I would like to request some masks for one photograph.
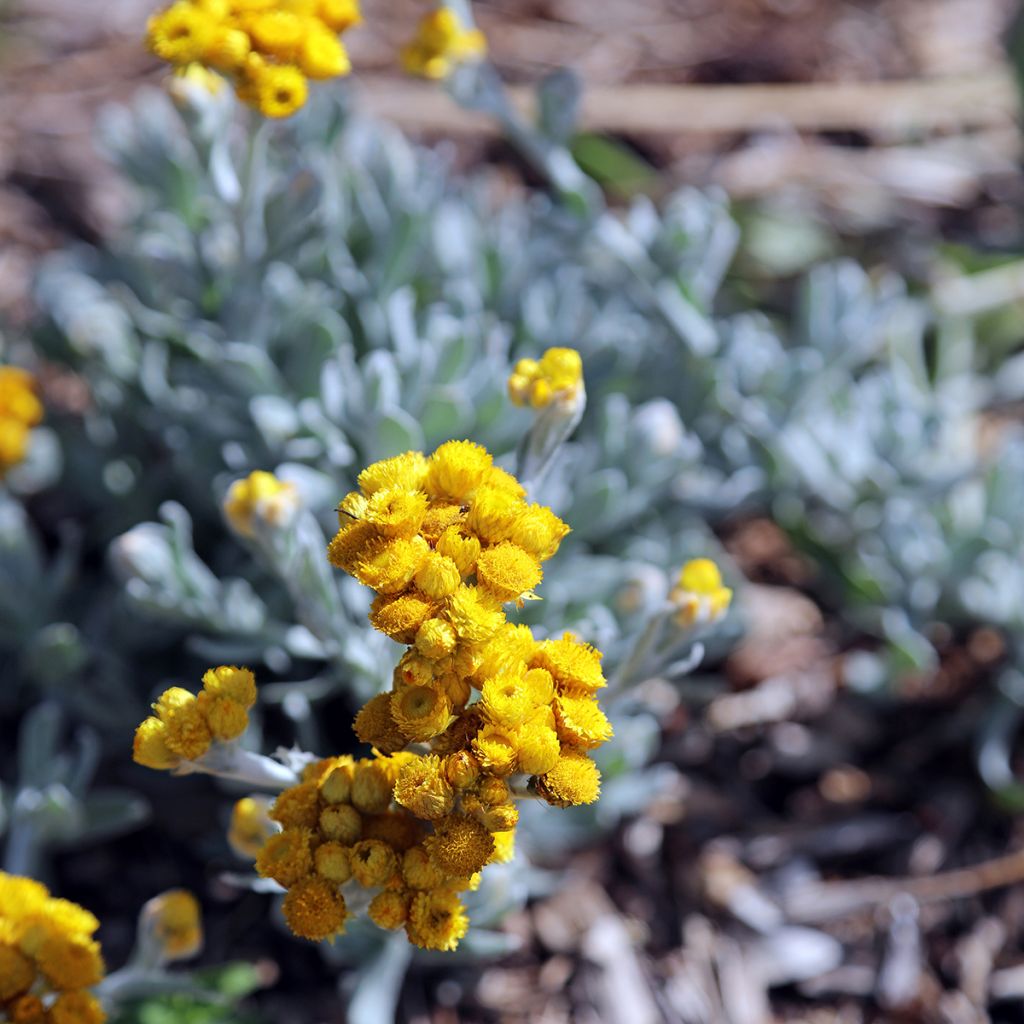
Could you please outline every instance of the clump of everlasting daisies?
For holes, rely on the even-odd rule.
[[[89,911],[69,901],[52,897],[44,885],[31,879],[0,872],[0,1021],[57,1024],[101,1024],[107,1018],[98,1001],[88,990],[102,979],[105,971],[99,945],[93,937],[100,923]]]
[[[231,742],[243,734],[248,724],[248,711],[256,701],[256,687],[253,673],[247,669],[228,666],[208,669],[203,678],[203,688],[197,696],[182,687],[173,687],[164,691],[153,705],[154,715],[147,718],[136,729],[133,746],[133,758],[139,764],[158,770],[174,770],[184,763],[202,758],[215,742]]]
[[[345,923],[345,902],[331,886],[354,882],[378,891],[370,905],[370,918],[387,929],[404,925],[411,941],[426,948],[453,949],[468,924],[457,892],[474,885],[474,876],[490,861],[509,857],[518,814],[515,799],[527,790],[558,807],[590,803],[599,796],[600,774],[588,752],[611,737],[611,727],[595,696],[604,683],[600,652],[570,636],[537,642],[528,627],[508,622],[504,606],[532,598],[543,577],[541,564],[555,553],[569,528],[545,506],[529,504],[517,479],[496,466],[486,449],[464,440],[443,444],[430,458],[414,451],[370,466],[359,475],[360,490],[347,495],[339,507],[340,529],[328,548],[331,562],[377,592],[369,618],[376,628],[408,647],[394,673],[392,689],[371,699],[355,718],[356,736],[376,749],[374,760],[321,762],[300,785],[283,793],[272,814],[285,828],[261,850],[257,869],[289,888],[284,910],[293,932],[313,939],[335,934]]]
[[[351,68],[348,55],[339,36],[362,20],[357,0],[178,0],[149,19],[147,41],[151,51],[183,72],[197,64],[233,80],[239,98],[268,118],[288,117],[306,103],[309,80],[324,80],[348,75]]]

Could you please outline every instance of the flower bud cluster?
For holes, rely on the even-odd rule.
[[[545,408],[555,401],[571,404],[577,400],[583,385],[583,368],[580,353],[572,348],[555,348],[547,349],[540,360],[525,358],[517,362],[508,380],[508,395],[514,404],[539,409]]]
[[[271,473],[264,471],[254,471],[244,478],[234,481],[228,490],[222,506],[224,515],[232,529],[242,537],[253,537],[258,522],[263,522],[278,528],[288,526],[301,506],[295,484],[280,480]]]
[[[158,770],[173,770],[186,761],[194,761],[206,754],[214,742],[229,742],[241,736],[248,724],[248,711],[256,701],[255,680],[251,670],[229,666],[209,669],[203,676],[203,688],[197,696],[182,687],[172,687],[163,692],[153,706],[155,714],[145,719],[136,729],[133,746],[133,758],[139,764]]]
[[[542,577],[541,563],[555,553],[569,528],[546,507],[526,503],[524,489],[479,446],[463,440],[442,445],[428,458],[415,451],[371,465],[359,475],[360,490],[347,495],[338,510],[341,528],[328,549],[331,562],[378,592],[369,617],[374,626],[408,647],[395,670],[392,689],[371,699],[357,715],[354,728],[359,739],[375,747],[376,759],[336,769],[353,775],[351,809],[340,814],[388,815],[388,822],[402,823],[400,841],[383,840],[403,869],[387,881],[359,877],[383,887],[370,906],[370,917],[385,928],[405,925],[411,942],[431,948],[453,948],[467,925],[457,893],[487,862],[507,855],[519,814],[514,799],[523,792],[516,775],[551,805],[563,807],[594,802],[600,791],[600,774],[588,752],[611,737],[612,729],[595,696],[605,684],[600,652],[570,636],[537,642],[528,627],[507,622],[504,605],[529,599]],[[383,778],[378,803],[362,808],[355,794],[359,778]],[[405,865],[422,859],[421,885],[411,881]],[[425,754],[406,751],[412,744],[427,746]],[[316,825],[326,836],[322,807]],[[267,847],[294,841],[273,837]],[[347,832],[334,841],[351,846]],[[295,824],[311,832],[313,824]],[[270,864],[261,852],[264,872]]]
[[[35,379],[28,371],[12,366],[0,366],[0,480],[10,468],[24,460],[28,448],[30,429],[41,421],[43,411],[41,403],[37,396]]]
[[[350,61],[339,35],[362,20],[357,0],[178,0],[149,19],[147,41],[153,53],[183,71],[195,62],[233,79],[238,97],[267,117],[287,117],[305,104],[308,92],[307,80],[324,80],[349,74]]]
[[[464,815],[439,815],[434,827],[394,799],[423,761],[437,768],[440,759],[400,753],[358,760],[345,756],[322,760],[306,767],[301,782],[281,793],[268,814],[282,829],[265,841],[256,858],[257,872],[287,889],[282,912],[292,933],[317,942],[341,934],[351,914],[345,892],[353,903],[368,904],[369,918],[387,930],[404,927],[411,942],[425,948],[453,950],[469,925],[457,893],[476,886],[479,872],[487,862],[511,858],[511,832],[497,838],[478,822]],[[450,786],[421,771],[424,792]],[[352,897],[358,889],[367,893],[361,900]],[[507,800],[507,792],[488,797]],[[469,774],[459,776],[468,783]]]
[[[485,37],[479,29],[465,27],[455,11],[446,6],[426,14],[419,23],[416,35],[401,51],[402,65],[408,73],[432,79],[447,78],[460,63],[481,58],[486,54],[487,46]]]
[[[707,625],[719,621],[729,609],[733,594],[732,588],[724,587],[720,570],[713,560],[705,558],[698,558],[686,562],[681,570],[676,584],[668,598],[677,607],[674,617],[679,626],[687,628],[697,625]]]
[[[105,969],[99,945],[93,937],[100,923],[90,912],[69,901],[52,897],[44,885],[31,879],[0,872],[0,1021],[15,1024],[103,1024],[107,1017],[98,1001],[88,990],[103,979]]]

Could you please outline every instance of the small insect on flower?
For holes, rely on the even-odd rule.
[[[678,609],[675,615],[675,621],[684,628],[718,622],[726,613],[732,601],[733,590],[723,585],[721,573],[715,562],[706,558],[697,558],[685,563],[679,575],[677,583],[668,598]]]

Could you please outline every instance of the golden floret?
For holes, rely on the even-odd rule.
[[[33,962],[13,946],[0,944],[0,1004],[12,999],[28,990],[34,982],[36,973]]]
[[[47,1018],[48,1024],[103,1024],[107,1019],[106,1014],[96,997],[85,991],[62,992],[49,1008]]]
[[[439,600],[450,596],[456,592],[462,583],[462,577],[458,566],[454,560],[433,550],[425,555],[416,572],[414,579],[416,586],[429,597]]]
[[[477,757],[469,751],[461,750],[445,756],[443,764],[443,772],[450,785],[456,789],[465,789],[474,784],[480,776],[481,766]]]
[[[297,936],[314,941],[321,941],[344,931],[347,914],[345,900],[334,884],[323,878],[314,875],[303,879],[291,887],[283,900],[282,909],[288,928]]]
[[[417,891],[412,898],[406,929],[409,940],[420,948],[440,950],[454,950],[467,931],[469,923],[464,906],[456,894],[445,890]]]
[[[458,527],[451,526],[444,530],[436,543],[435,550],[439,553],[451,558],[458,566],[461,576],[465,578],[475,572],[475,566],[481,550],[481,544],[477,537],[463,535]]]
[[[281,792],[275,800],[269,815],[272,820],[278,822],[284,828],[315,828],[319,815],[319,787],[315,781],[308,781],[291,787]]]
[[[448,600],[448,616],[460,639],[473,644],[482,644],[489,640],[506,621],[499,601],[485,591],[477,587],[463,585]]]
[[[547,802],[555,806],[564,807],[592,803],[598,798],[600,791],[600,774],[596,764],[582,751],[564,748],[555,766],[537,779],[537,790]]]
[[[167,727],[159,718],[152,716],[145,719],[136,729],[133,744],[133,760],[140,765],[158,770],[167,770],[175,768],[181,761],[181,757],[167,746],[166,737]]]
[[[389,930],[394,930],[404,925],[407,919],[412,894],[405,891],[386,890],[377,894],[370,903],[368,909],[368,914],[371,920],[379,927]]]
[[[65,990],[91,987],[100,981],[104,973],[104,966],[99,945],[95,940],[78,935],[70,935],[55,931],[46,936],[34,954],[34,958],[40,971],[55,988]]]
[[[306,78],[298,68],[291,65],[268,65],[263,67],[252,77],[251,84],[260,113],[269,118],[281,118],[289,116],[305,104],[308,92]]]
[[[441,759],[435,755],[426,755],[415,758],[401,769],[395,788],[395,800],[418,817],[427,820],[436,820],[450,813],[454,805],[455,793],[443,773]]]
[[[570,531],[570,527],[545,506],[533,504],[520,507],[519,511],[509,530],[508,539],[541,561],[546,561],[556,553],[562,541]]]
[[[558,735],[553,728],[535,719],[522,726],[517,730],[514,741],[516,748],[518,765],[520,770],[529,774],[538,775],[551,770],[557,763],[561,748]]]
[[[517,600],[530,593],[541,581],[543,573],[537,560],[521,548],[509,542],[503,542],[482,552],[477,561],[477,582],[496,596],[501,602]]]
[[[352,573],[360,582],[381,594],[397,594],[408,587],[431,552],[425,540],[418,536],[408,538],[380,538],[364,546],[359,562],[352,568]]]
[[[394,693],[391,698],[391,709],[392,715],[401,732],[411,741],[426,741],[443,732],[448,726],[452,718],[451,707],[446,695],[438,690],[427,686],[407,686]]]
[[[428,460],[428,469],[424,484],[428,492],[435,497],[459,503],[463,503],[468,500],[485,477],[494,460],[486,449],[469,441],[450,441],[438,447]]]
[[[217,697],[204,690],[197,695],[197,705],[205,720],[213,739],[224,742],[235,740],[244,733],[248,725],[248,714],[243,706],[225,697]]]
[[[559,738],[567,744],[586,749],[592,749],[611,739],[613,732],[611,724],[593,696],[586,694],[576,696],[563,693],[555,699],[554,708]]]
[[[262,877],[268,877],[288,888],[311,873],[313,865],[311,846],[312,834],[308,828],[293,828],[270,836],[256,858],[256,871]]]
[[[257,692],[254,674],[249,669],[232,666],[220,666],[206,671],[202,678],[204,691],[213,696],[227,698],[248,709],[256,703]]]
[[[228,834],[228,841],[234,852],[242,857],[255,859],[266,840],[278,830],[269,817],[270,798],[262,797],[246,797],[237,801],[233,807]]]
[[[142,911],[142,923],[157,946],[162,962],[173,962],[194,956],[202,948],[203,936],[200,906],[193,893],[183,889],[168,890],[148,901]]]
[[[258,521],[277,527],[286,526],[293,518],[299,507],[298,493],[294,485],[280,480],[271,473],[263,471],[254,471],[247,477],[233,482],[223,502],[222,509],[229,524],[236,533],[244,537],[254,537]]]
[[[361,742],[369,744],[384,753],[390,753],[400,750],[406,746],[408,741],[393,717],[391,708],[392,694],[382,693],[369,700],[357,714],[353,726],[356,735]]]
[[[457,643],[457,636],[453,626],[446,620],[439,618],[432,618],[425,621],[418,630],[415,640],[416,649],[425,657],[432,660],[438,660],[452,653]]]
[[[413,643],[417,632],[423,622],[434,615],[438,606],[416,590],[394,596],[379,595],[374,601],[371,607],[370,620],[374,627],[404,645]]]
[[[351,790],[354,773],[354,763],[351,758],[338,758],[333,760],[337,762],[326,771],[318,781],[321,799],[326,803],[333,804],[348,803],[351,798]]]
[[[421,452],[411,451],[398,456],[376,462],[362,470],[358,477],[358,484],[365,495],[370,496],[383,489],[398,488],[408,491],[415,491],[422,488],[427,472],[427,461]]]
[[[386,844],[379,840],[363,840],[353,846],[350,853],[350,862],[353,876],[362,887],[370,888],[384,885],[398,869],[398,862],[395,852]]]
[[[601,652],[588,644],[581,643],[571,633],[565,633],[561,639],[544,641],[537,646],[531,667],[540,667],[549,671],[560,687],[587,692],[592,692],[606,685],[601,666]]]
[[[317,847],[314,857],[316,873],[335,884],[343,884],[351,878],[352,874],[349,849],[337,841],[328,841]]]
[[[434,834],[424,840],[424,845],[436,865],[450,877],[465,877],[479,871],[487,862],[493,852],[494,842],[489,832],[478,822],[466,816],[453,814],[437,823]]]
[[[389,779],[385,769],[375,763],[363,761],[355,766],[352,789],[352,804],[359,810],[365,813],[381,813],[387,809],[391,801],[394,782]]]
[[[349,846],[359,840],[362,834],[362,816],[353,806],[346,804],[327,805],[319,814],[319,831],[322,836],[340,843],[345,846]]]
[[[481,728],[472,742],[474,752],[485,769],[497,775],[507,775],[515,772],[517,763],[517,744],[514,731],[495,724],[486,724]]]

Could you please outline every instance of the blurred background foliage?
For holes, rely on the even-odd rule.
[[[982,898],[984,878],[949,903],[919,885],[925,875],[978,863],[1012,849],[1023,792],[1015,771],[1024,694],[1024,481],[1020,143],[1013,66],[1020,45],[1011,2],[851,4],[730,2],[714,13],[697,4],[477,6],[498,66],[539,112],[532,138],[568,152],[602,190],[558,191],[484,115],[464,113],[442,90],[399,82],[386,69],[415,5],[368,3],[361,82],[319,96],[293,123],[255,126],[221,94],[168,97],[136,41],[141,6],[124,0],[80,32],[59,3],[25,2],[1,14],[19,42],[4,59],[5,220],[3,357],[38,370],[48,415],[0,501],[1,778],[8,865],[55,876],[103,917],[112,960],[126,953],[136,906],[161,886],[129,865],[126,886],[138,902],[116,910],[107,891],[115,866],[142,856],[163,885],[193,884],[212,913],[206,961],[270,958],[281,984],[255,1001],[276,1020],[344,1019],[334,996],[337,977],[356,1021],[387,1020],[392,1007],[458,1006],[459,1019],[524,1019],[502,1004],[553,975],[571,982],[566,1003],[547,980],[552,1020],[590,1006],[602,1020],[758,1020],[848,1006],[864,1018],[891,1009],[965,1021],[1021,996],[1017,902]],[[351,713],[388,681],[397,651],[366,623],[367,596],[319,559],[339,499],[368,461],[464,436],[510,456],[531,421],[504,396],[511,363],[556,344],[584,355],[588,411],[536,494],[574,528],[524,618],[543,632],[571,628],[606,651],[617,740],[602,751],[606,790],[597,808],[563,816],[524,814],[520,857],[483,887],[471,912],[477,937],[458,961],[422,956],[399,994],[408,963],[378,936],[356,932],[324,955],[259,938],[267,897],[245,892],[220,832],[229,796],[188,784],[180,807],[168,807],[164,782],[127,765],[128,733],[156,692],[219,662],[251,663],[265,685],[251,744],[298,744],[324,755],[352,749]],[[702,639],[707,657],[695,674],[683,648],[635,656],[685,558],[715,556],[738,591],[736,611]],[[308,511],[293,539],[240,541],[223,524],[219,505],[231,481],[258,467],[294,481]],[[217,1000],[177,994],[127,1011],[147,1022],[243,1020]],[[801,909],[827,878],[830,898],[879,908],[879,923],[850,936],[843,922]],[[948,957],[985,928],[997,929],[979,989]],[[592,907],[557,926],[562,879]],[[842,881],[878,875],[911,881],[852,897]],[[232,1004],[257,985],[210,982]],[[99,97],[125,100],[84,119]],[[98,142],[98,157],[82,146],[80,123]],[[36,66],[64,53],[52,80]],[[457,98],[488,84],[454,80]],[[582,73],[583,93],[557,65]]]

